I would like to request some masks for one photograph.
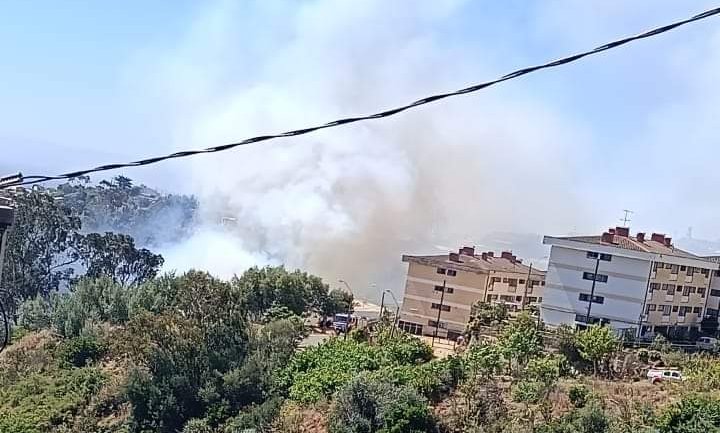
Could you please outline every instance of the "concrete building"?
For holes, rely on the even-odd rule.
[[[401,259],[409,264],[404,297],[399,322],[400,327],[411,333],[431,335],[435,332],[437,319],[440,311],[438,336],[453,339],[462,333],[469,318],[472,304],[476,301],[483,299],[489,302],[501,302],[507,304],[513,311],[525,305],[538,305],[542,300],[545,281],[545,272],[523,264],[521,260],[509,252],[503,252],[497,256],[492,252],[483,252],[477,256],[473,247],[464,247],[457,252],[444,255],[420,256],[404,255]]]
[[[617,227],[597,236],[545,237],[543,242],[551,247],[545,291],[541,308],[541,315],[545,323],[552,325],[567,324],[583,327],[588,323],[604,323],[634,335],[642,335],[649,332],[661,333],[675,339],[692,338],[697,335],[708,305],[717,305],[718,299],[710,290],[713,277],[720,266],[714,261],[676,248],[669,237],[654,232],[648,239],[643,232],[631,237],[628,228]]]

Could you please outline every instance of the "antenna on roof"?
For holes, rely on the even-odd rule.
[[[623,227],[628,227],[628,223],[631,222],[630,214],[635,213],[631,210],[625,209],[623,209],[624,214],[623,218],[620,218],[620,220],[623,224]]]

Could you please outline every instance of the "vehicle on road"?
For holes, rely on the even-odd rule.
[[[339,333],[343,333],[347,332],[349,327],[351,326],[352,316],[346,313],[339,313],[334,315],[333,322],[333,329]]]
[[[647,372],[647,377],[653,384],[658,383],[665,381],[681,381],[685,380],[685,379],[680,371],[676,369],[652,368]]]
[[[696,345],[698,349],[703,350],[714,352],[717,352],[720,347],[718,339],[710,337],[701,337],[697,340]]]

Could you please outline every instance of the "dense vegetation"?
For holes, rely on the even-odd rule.
[[[13,304],[16,322],[12,344],[0,356],[0,433],[93,432],[168,432],[201,433],[268,432],[391,433],[418,432],[661,433],[720,432],[720,361],[711,355],[688,355],[675,351],[660,337],[647,350],[624,349],[610,328],[595,326],[579,332],[565,326],[550,330],[526,312],[511,318],[502,306],[478,304],[473,309],[465,341],[454,355],[438,358],[424,341],[394,328],[393,317],[385,317],[373,327],[330,338],[317,346],[300,348],[316,316],[349,311],[353,296],[329,288],[319,277],[281,267],[252,268],[226,282],[204,272],[157,275],[162,258],[147,250],[137,248],[129,235],[84,231],[85,219],[116,223],[93,215],[106,205],[118,206],[145,196],[128,179],[120,178],[98,186],[62,185],[76,197],[59,201],[52,190],[34,190],[18,196],[18,218],[9,252],[13,270],[3,296]],[[642,376],[648,365],[682,366],[686,382],[653,385]],[[133,204],[127,215],[145,215]]]

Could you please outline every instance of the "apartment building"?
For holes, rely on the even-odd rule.
[[[642,335],[649,332],[660,333],[676,339],[693,338],[699,331],[709,304],[716,312],[720,291],[711,292],[712,279],[719,267],[718,262],[675,248],[671,239],[662,234],[654,233],[648,238],[643,232],[631,237],[627,227],[612,228],[598,236],[544,237],[543,243],[551,246],[545,291],[540,314],[547,324],[556,325],[564,323],[582,327],[588,323],[604,323],[635,335]]]
[[[478,300],[484,299],[488,302],[498,302],[507,304],[511,310],[516,310],[528,305],[538,306],[542,300],[545,281],[545,272],[526,265],[511,252],[503,252],[496,256],[493,252],[483,252],[477,256],[473,247],[464,247],[458,251],[443,255],[420,256],[404,255],[401,259],[408,264],[405,292],[399,322],[399,326],[410,333],[432,335],[437,328],[438,336],[453,339],[462,334],[469,318],[472,304]],[[438,324],[438,312],[441,318]]]

